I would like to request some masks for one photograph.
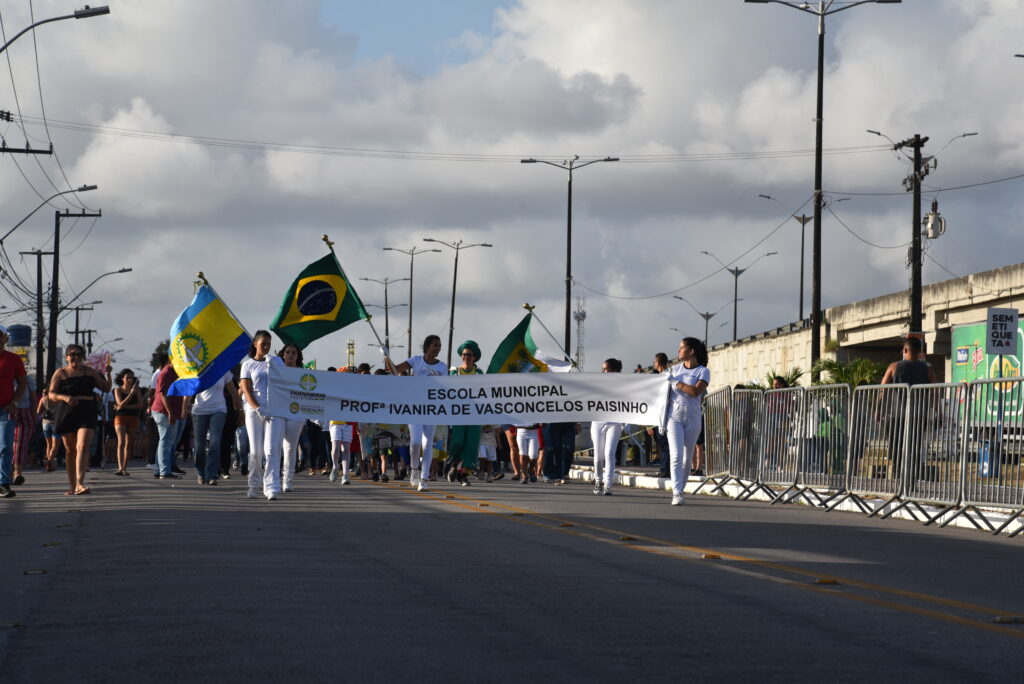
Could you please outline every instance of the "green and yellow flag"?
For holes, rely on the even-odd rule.
[[[487,373],[503,373],[546,372],[550,371],[563,372],[570,370],[571,364],[567,361],[549,355],[538,349],[531,334],[530,325],[533,315],[529,312],[522,320],[504,339],[499,345],[487,369]]]
[[[270,327],[285,343],[294,343],[301,349],[313,341],[358,320],[369,318],[361,301],[333,252],[306,267],[298,276],[286,294],[280,310]]]

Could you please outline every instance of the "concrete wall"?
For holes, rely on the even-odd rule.
[[[949,377],[952,326],[986,320],[986,309],[993,307],[1019,308],[1024,301],[1024,263],[1022,263],[927,285],[922,290],[923,322],[928,357],[940,378]],[[822,355],[844,361],[862,357],[882,362],[898,360],[902,336],[906,334],[909,315],[909,291],[903,291],[826,309],[822,336]],[[768,372],[784,372],[795,366],[807,372],[800,384],[810,384],[810,320],[806,320],[709,349],[709,367],[712,372],[713,388],[762,380]]]

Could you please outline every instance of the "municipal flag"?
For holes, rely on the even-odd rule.
[[[311,342],[360,319],[369,318],[358,295],[343,271],[333,252],[308,266],[300,273],[287,292],[280,310],[270,327],[285,343],[292,343],[303,349]]]
[[[532,336],[530,326],[534,314],[528,313],[522,320],[505,338],[499,345],[488,367],[487,373],[511,373],[534,372],[568,372],[572,366],[569,362],[545,353],[538,348]]]
[[[204,283],[196,293],[191,303],[179,316],[171,327],[170,334],[169,357],[178,377],[168,390],[168,396],[191,396],[211,386],[245,357],[249,350],[252,340],[249,334],[210,286]]]

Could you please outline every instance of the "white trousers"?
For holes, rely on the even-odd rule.
[[[538,429],[516,428],[516,440],[521,455],[526,455],[532,460],[536,460],[539,456],[539,442]]]
[[[690,470],[693,459],[693,454],[702,424],[701,412],[698,410],[684,413],[681,420],[670,418],[667,424],[666,431],[670,454],[670,469],[673,494],[682,495],[689,477]]]
[[[305,420],[296,420],[282,419],[284,423],[283,436],[283,461],[281,469],[281,480],[285,488],[290,488],[292,484],[295,471],[300,436]]]
[[[591,422],[591,435],[594,451],[595,482],[603,483],[605,490],[612,487],[616,463],[616,451],[623,427],[621,423]]]
[[[432,425],[417,425],[409,424],[410,436],[410,468],[414,470],[420,469],[424,480],[429,480],[433,453],[433,438],[436,426]]]
[[[248,487],[252,490],[260,489],[262,479],[262,489],[264,494],[279,493],[281,489],[280,483],[282,447],[285,419],[274,417],[264,421],[255,411],[245,408],[245,422],[250,445]]]
[[[351,424],[336,425],[332,424],[329,429],[331,438],[332,447],[331,451],[332,467],[335,471],[340,469],[343,477],[347,477],[350,467],[350,447],[353,437],[353,429]]]
[[[496,446],[486,445],[480,445],[479,450],[479,459],[483,461],[497,462]]]

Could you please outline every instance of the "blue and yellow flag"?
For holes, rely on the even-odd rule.
[[[171,327],[169,353],[172,364],[179,377],[169,389],[168,396],[187,396],[195,394],[211,386],[245,357],[249,350],[252,338],[210,286],[204,283],[197,292],[191,303],[179,316]]]
[[[286,294],[280,310],[270,327],[285,343],[292,343],[303,349],[311,342],[360,319],[369,318],[361,300],[342,269],[335,255],[331,253],[307,266],[298,276]]]

